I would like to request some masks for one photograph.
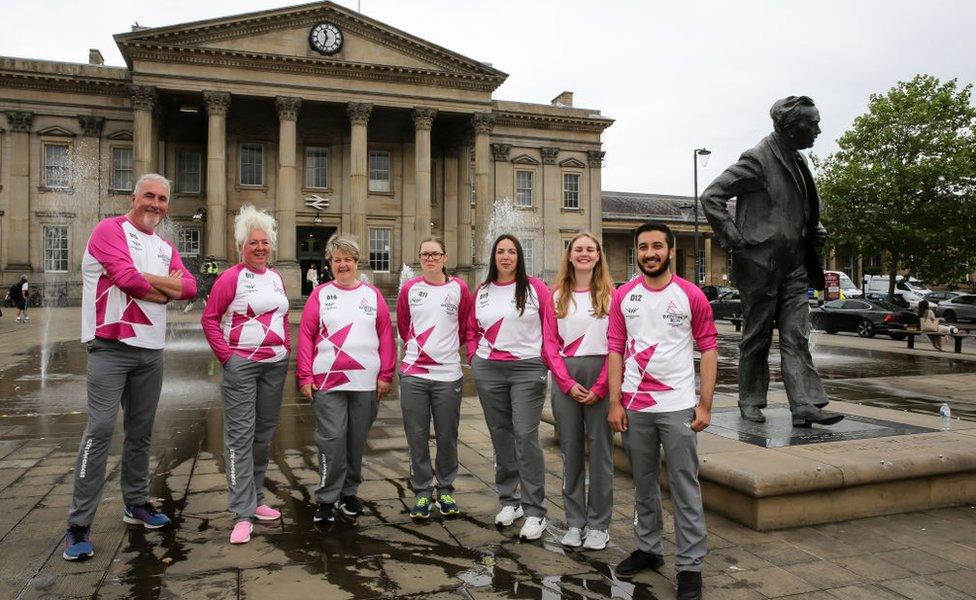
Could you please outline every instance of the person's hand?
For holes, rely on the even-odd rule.
[[[169,276],[169,277],[177,279],[181,279],[183,275],[183,271],[178,269],[170,271]]]
[[[299,389],[301,397],[308,401],[312,401],[313,393],[312,388],[313,388],[312,384],[305,384],[301,385]]]
[[[377,381],[377,394],[379,399],[383,399],[390,391],[390,382],[379,379]]]
[[[826,229],[822,225],[818,224],[814,232],[814,242],[817,247],[822,247],[826,244],[828,234]]]
[[[694,419],[690,426],[693,431],[700,432],[707,428],[710,424],[710,408],[706,408],[700,405],[695,408],[694,415]]]
[[[568,392],[571,397],[578,402],[582,402],[586,396],[589,391],[578,383],[574,383]]]
[[[590,405],[594,404],[600,400],[601,398],[592,391],[589,391],[583,399],[578,401],[584,405]]]
[[[623,432],[627,430],[628,426],[628,420],[625,409],[620,402],[611,400],[608,418],[609,425],[614,432]]]

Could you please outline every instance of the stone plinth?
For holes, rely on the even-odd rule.
[[[806,429],[790,429],[786,405],[772,405],[764,411],[769,421],[765,427],[748,424],[740,429],[734,400],[718,400],[713,416],[714,427],[699,435],[700,479],[706,508],[757,530],[779,529],[936,508],[976,502],[976,423],[953,420],[949,431],[939,430],[940,418],[834,401],[829,409],[845,413],[849,417],[835,426]],[[629,472],[629,464],[616,437],[615,466]],[[662,464],[661,486],[668,485]]]

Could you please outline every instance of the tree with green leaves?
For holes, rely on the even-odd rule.
[[[943,83],[931,75],[918,75],[909,82],[900,82],[884,95],[871,94],[868,111],[854,120],[853,127],[838,139],[839,150],[822,161],[814,157],[822,206],[822,221],[829,232],[828,247],[865,256],[883,254],[889,278],[889,298],[894,292],[896,276],[901,272],[944,283],[959,282],[976,266],[976,113],[971,96],[972,84],[959,88],[955,79]]]

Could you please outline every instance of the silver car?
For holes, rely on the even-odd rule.
[[[976,294],[963,294],[941,302],[935,308],[936,316],[944,318],[947,323],[954,323],[964,321],[976,322]]]

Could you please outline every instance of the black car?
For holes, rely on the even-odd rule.
[[[813,328],[832,334],[842,331],[857,333],[860,337],[872,338],[878,333],[889,335],[892,339],[901,340],[906,338],[905,328],[910,325],[917,326],[919,322],[917,315],[911,311],[881,301],[857,299],[853,300],[834,300],[810,311],[810,318]]]
[[[712,309],[714,320],[725,319],[741,319],[742,312],[740,295],[738,290],[732,290],[723,294],[716,299],[710,302]]]

